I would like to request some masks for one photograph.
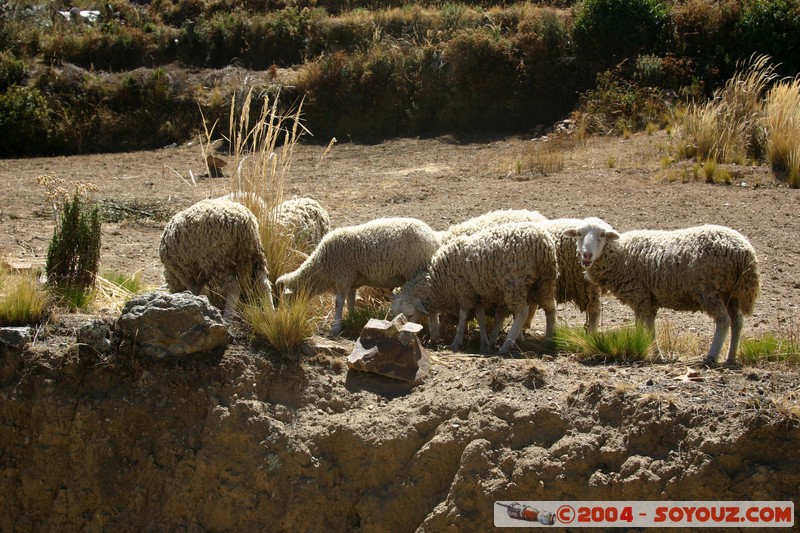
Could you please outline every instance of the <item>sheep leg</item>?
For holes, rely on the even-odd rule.
[[[475,315],[479,326],[481,347],[480,345],[480,353],[485,355],[490,353],[490,348],[489,339],[486,332],[485,313],[484,307],[480,305],[475,308]]]
[[[469,310],[463,307],[459,308],[459,320],[455,337],[453,342],[451,345],[451,351],[458,351],[462,343],[464,338]]]
[[[541,306],[545,313],[546,320],[545,339],[550,340],[554,337],[557,314],[556,309],[556,304],[555,300],[551,298],[541,302]]]
[[[589,306],[587,310],[587,314],[586,329],[589,333],[593,333],[597,331],[599,320],[600,310],[600,306],[599,301],[593,301]]]
[[[232,319],[238,305],[239,299],[241,295],[241,288],[236,278],[231,276],[226,278],[221,284],[221,288],[225,295],[226,302],[223,314],[223,319],[228,322]]]
[[[338,336],[341,332],[342,328],[342,319],[345,300],[348,293],[348,289],[337,289],[335,300],[335,314],[330,334],[334,337]]]
[[[355,310],[357,288],[351,288],[347,293],[347,307],[349,315],[353,314]]]
[[[493,327],[488,339],[489,346],[494,346],[499,336],[500,330],[504,321],[506,314],[505,310],[500,307],[498,307],[495,312],[494,319]]]
[[[529,309],[529,305],[525,304],[517,308],[514,314],[514,319],[511,327],[503,344],[498,352],[499,355],[504,355],[508,354],[512,346],[521,332],[528,314]]]
[[[705,360],[706,364],[715,364],[717,360],[722,347],[727,337],[728,331],[731,327],[731,321],[726,308],[722,301],[719,297],[701,299],[701,304],[703,308],[715,321],[715,330],[711,345],[707,356]]]
[[[535,304],[530,304],[529,311],[524,325],[520,334],[520,340],[523,341],[525,340],[525,334],[526,330],[528,330],[532,328],[534,318],[535,314],[539,307]]]
[[[259,276],[259,283],[263,298],[265,302],[270,310],[274,310],[274,306],[273,297],[272,287],[268,277],[266,273],[262,272]]]
[[[430,342],[435,342],[440,339],[440,335],[439,318],[438,313],[434,312],[428,316],[429,321],[430,337]]]
[[[731,300],[728,304],[727,308],[731,321],[731,335],[729,349],[726,364],[731,365],[735,364],[736,357],[738,349],[738,345],[744,320],[744,319],[737,300]]]

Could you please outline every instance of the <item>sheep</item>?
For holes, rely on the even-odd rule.
[[[278,206],[276,219],[279,225],[291,231],[294,236],[297,247],[309,251],[314,249],[322,239],[330,230],[330,222],[328,213],[317,201],[310,198],[294,198],[283,202]]]
[[[457,351],[463,341],[468,313],[474,309],[480,327],[481,351],[487,354],[490,345],[485,326],[485,307],[496,306],[513,312],[514,319],[506,339],[498,353],[507,354],[520,333],[528,314],[530,302],[544,308],[546,315],[546,338],[552,338],[555,325],[555,289],[558,272],[555,243],[549,232],[534,222],[519,222],[500,225],[472,234],[453,238],[439,248],[432,258],[428,269],[407,282],[393,298],[392,314],[404,313],[412,322],[428,315],[432,341],[439,338],[437,311],[459,315],[459,323],[451,349]]]
[[[223,198],[203,200],[174,215],[166,225],[160,240],[159,253],[164,269],[163,273],[170,292],[190,291],[198,295],[209,282],[217,285],[225,296],[224,319],[229,321],[233,316],[243,288],[248,291],[254,287],[260,288],[268,306],[272,307],[272,293],[266,261],[261,245],[257,220],[251,211],[239,203]]]
[[[427,266],[439,243],[435,232],[424,222],[411,218],[381,218],[359,225],[338,228],[325,235],[314,251],[296,271],[279,276],[276,284],[280,294],[289,294],[302,288],[313,295],[331,291],[336,293],[334,319],[330,335],[337,336],[341,331],[344,302],[347,298],[349,314],[354,312],[356,289],[363,285],[392,289],[401,285]]]
[[[573,302],[579,309],[587,315],[587,320],[585,326],[588,332],[596,332],[601,309],[600,302],[600,288],[586,277],[580,260],[575,252],[575,245],[573,239],[563,237],[563,232],[581,222],[581,219],[562,218],[564,219],[547,219],[538,223],[550,233],[555,241],[559,274],[556,285],[555,294],[557,303]],[[499,308],[495,315],[494,326],[489,336],[489,342],[492,346],[498,337],[505,313],[505,309]],[[525,328],[530,327],[536,308],[535,304],[531,306]]]
[[[705,363],[715,364],[730,327],[731,335],[727,364],[734,364],[744,316],[750,315],[761,290],[757,254],[746,238],[738,232],[724,226],[706,225],[670,231],[642,230],[619,233],[603,220],[591,217],[564,232],[565,236],[577,239],[577,250],[588,276],[603,289],[612,292],[620,301],[633,309],[636,321],[654,333],[656,313],[660,307],[682,311],[703,311],[715,319],[715,332]]]
[[[461,235],[470,235],[491,227],[498,226],[506,223],[519,222],[539,222],[547,220],[544,216],[537,212],[523,209],[517,210],[507,209],[509,210],[497,210],[488,212],[482,215],[477,216],[460,223],[452,225],[445,231],[439,232],[442,244],[445,244],[448,240]]]
[[[310,198],[295,198],[280,203],[272,217],[280,228],[293,236],[295,248],[305,253],[309,252],[315,248],[322,238],[330,229],[330,222],[328,213],[317,201]],[[263,221],[270,217],[270,209],[265,201],[254,192],[236,191],[221,197],[241,203],[250,209],[259,219]]]

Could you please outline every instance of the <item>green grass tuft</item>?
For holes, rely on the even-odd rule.
[[[47,292],[43,289],[32,275],[16,275],[0,274],[0,326],[18,326],[38,323],[44,315],[49,303]]]
[[[800,363],[800,343],[790,335],[788,338],[779,337],[773,333],[766,333],[757,338],[753,338],[743,339],[739,348],[739,361],[744,364],[755,364],[763,362],[774,362],[794,364]]]
[[[556,347],[561,351],[576,354],[581,361],[590,362],[605,362],[612,361],[626,363],[637,361],[649,360],[651,351],[654,341],[650,332],[643,328],[637,327],[623,327],[623,328],[593,333],[587,333],[583,329],[569,328],[557,328],[555,336]]]

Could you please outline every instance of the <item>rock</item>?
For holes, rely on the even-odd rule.
[[[213,178],[222,177],[224,176],[221,169],[226,165],[226,161],[223,160],[213,155],[209,154],[206,158],[207,167],[209,172],[209,176]]]
[[[364,327],[348,360],[348,368],[370,372],[409,382],[421,382],[428,375],[430,368],[430,360],[428,352],[421,344],[417,335],[423,329],[421,325],[408,322],[404,315],[400,314],[391,321],[372,319]]]
[[[94,319],[86,322],[79,327],[77,334],[77,342],[85,345],[102,354],[107,352],[111,346],[111,329],[107,323],[99,319]]]
[[[0,328],[0,344],[7,348],[18,352],[22,352],[25,346],[32,341],[34,331],[32,327],[26,326],[20,327],[4,327]]]
[[[211,351],[227,345],[230,341],[230,337],[219,310],[211,305],[205,296],[196,296],[188,292],[174,293],[150,292],[135,296],[125,306],[117,322],[117,331],[120,336],[135,343],[144,354],[158,357],[173,356],[185,356],[201,352]]]

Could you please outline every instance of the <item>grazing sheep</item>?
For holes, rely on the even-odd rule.
[[[310,198],[294,198],[283,202],[278,206],[276,219],[279,225],[291,231],[297,248],[307,251],[313,250],[330,230],[330,222],[328,213],[317,201]]]
[[[730,326],[731,334],[727,363],[734,364],[744,315],[750,315],[760,291],[760,280],[756,253],[746,238],[731,228],[713,225],[706,225],[671,231],[642,230],[619,233],[600,218],[588,218],[563,233],[568,237],[577,238],[578,253],[589,277],[603,289],[611,291],[619,300],[634,310],[636,321],[654,332],[656,314],[659,308],[690,311],[703,311],[716,320],[715,332],[706,360],[710,364],[715,363]]]
[[[331,334],[335,336],[341,332],[344,301],[347,297],[349,314],[354,311],[356,289],[364,285],[380,288],[393,288],[401,285],[427,266],[439,243],[435,232],[424,222],[411,218],[381,218],[360,225],[338,228],[325,235],[315,250],[298,269],[293,272],[282,275],[276,282],[280,292],[286,295],[303,288],[313,294],[331,291],[336,292],[336,309]]]
[[[477,216],[460,223],[452,225],[445,232],[440,232],[442,244],[446,243],[450,239],[463,235],[470,235],[491,227],[497,226],[508,223],[519,222],[541,222],[548,219],[536,211],[524,210],[509,210],[497,210],[488,212],[482,215]]]
[[[203,200],[178,213],[167,223],[161,237],[159,252],[164,268],[164,275],[170,292],[190,291],[198,295],[209,282],[219,286],[226,300],[223,316],[226,320],[231,320],[243,288],[249,291],[254,285],[264,291],[265,301],[272,307],[272,294],[265,257],[261,245],[256,217],[249,209],[239,203],[223,198]]]
[[[293,236],[294,242],[294,248],[306,253],[311,252],[330,229],[330,222],[328,213],[317,201],[310,198],[295,198],[282,202],[276,209],[274,218],[278,225]],[[236,201],[246,206],[262,221],[269,216],[269,207],[263,199],[253,192],[237,191],[225,195],[220,198]]]
[[[550,233],[535,222],[520,222],[506,224],[484,230],[472,235],[463,235],[449,240],[432,257],[429,268],[404,285],[394,298],[392,312],[396,314],[401,312],[414,322],[426,314],[430,320],[431,339],[436,340],[439,336],[437,312],[459,315],[457,332],[451,348],[457,351],[463,341],[468,313],[474,309],[480,328],[482,352],[487,353],[490,347],[485,326],[485,308],[494,306],[514,312],[514,321],[499,354],[506,354],[518,337],[527,318],[530,304],[536,304],[544,309],[547,317],[546,338],[552,337],[555,324],[555,306],[554,293],[558,272],[555,243]]]

